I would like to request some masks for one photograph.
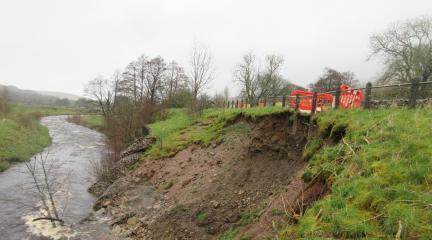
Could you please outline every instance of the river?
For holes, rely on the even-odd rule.
[[[31,221],[36,217],[41,217],[40,203],[31,185],[31,177],[26,171],[26,167],[24,163],[17,164],[0,174],[0,239],[14,240],[29,239],[58,239],[62,238],[71,239],[93,239],[97,231],[104,231],[106,224],[101,223],[90,227],[79,224],[80,220],[88,216],[92,211],[92,206],[96,199],[93,195],[87,192],[88,187],[95,181],[92,171],[92,162],[98,161],[102,158],[105,147],[104,143],[105,138],[103,134],[85,127],[70,123],[66,121],[66,116],[50,116],[41,119],[41,123],[48,128],[53,143],[44,150],[41,156],[47,156],[48,162],[56,162],[52,175],[61,182],[59,190],[56,196],[59,200],[58,206],[66,206],[61,214],[61,218],[65,221],[65,227],[53,229],[48,221]]]

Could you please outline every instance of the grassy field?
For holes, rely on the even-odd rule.
[[[74,123],[102,132],[106,129],[106,126],[105,121],[102,115],[73,115],[68,118],[68,121]]]
[[[6,170],[12,163],[26,161],[34,154],[43,150],[43,148],[50,144],[50,139],[48,130],[39,123],[38,118],[43,116],[52,115],[57,115],[70,114],[75,112],[75,110],[67,107],[61,107],[15,104],[11,106],[11,110],[5,117],[0,119],[0,171]]]
[[[227,122],[242,114],[253,118],[274,113],[288,111],[286,108],[276,107],[270,107],[266,108],[236,109],[207,109],[201,114],[188,114],[185,109],[170,109],[168,116],[165,120],[159,121],[149,125],[151,131],[151,135],[157,139],[157,143],[146,153],[146,157],[161,158],[171,156],[175,154],[179,151],[192,144],[199,144],[205,146],[209,144],[213,141],[223,141],[223,136],[222,131]]]
[[[281,239],[290,239],[294,237],[298,239],[326,239],[341,238],[394,239],[399,233],[400,239],[429,239],[432,235],[432,194],[431,190],[432,178],[432,121],[432,108],[414,109],[397,108],[366,111],[362,110],[344,111],[331,111],[320,114],[318,120],[321,134],[336,138],[341,132],[346,131],[345,137],[334,146],[321,148],[310,160],[310,165],[303,175],[310,179],[318,176],[323,178],[331,187],[331,194],[316,202],[306,212],[297,225],[287,227],[281,234]]]
[[[76,108],[59,106],[51,106],[39,105],[17,104],[12,104],[11,107],[11,114],[9,115],[20,114],[35,113],[35,112],[39,113],[43,116],[62,115],[69,115],[77,113],[78,111]]]

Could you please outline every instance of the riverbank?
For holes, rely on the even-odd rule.
[[[47,128],[41,125],[39,121],[42,116],[71,114],[77,111],[74,109],[65,107],[45,106],[18,104],[13,104],[10,111],[0,119],[0,173],[11,166],[11,164],[28,160],[33,154],[40,152],[51,143],[50,137]]]
[[[124,157],[118,178],[103,192],[94,207],[113,217],[113,232],[127,239],[261,239],[268,238],[291,239],[332,238],[392,238],[399,236],[404,239],[428,238],[432,233],[430,207],[431,160],[427,157],[431,151],[430,124],[432,107],[415,109],[397,108],[370,110],[349,110],[331,111],[317,114],[311,134],[307,134],[310,121],[304,116],[296,134],[291,133],[292,113],[274,108],[265,113],[263,109],[238,110],[209,109],[199,116],[189,118],[181,112],[172,111],[168,118],[150,125],[153,145],[141,145],[140,151]]]
[[[108,231],[108,225],[104,223],[107,219],[100,217],[91,210],[96,198],[86,191],[95,180],[92,170],[93,165],[101,160],[105,153],[105,136],[98,132],[66,121],[66,116],[50,116],[41,118],[40,123],[47,128],[52,139],[52,145],[43,149],[42,156],[46,156],[46,161],[54,164],[50,171],[51,177],[55,176],[56,182],[53,186],[56,190],[55,198],[56,206],[65,225],[54,229],[49,221],[39,221],[33,222],[33,219],[45,216],[39,203],[39,197],[29,184],[33,181],[27,172],[25,164],[19,162],[0,174],[0,227],[1,239],[17,240],[24,239],[68,239],[72,240],[96,239]]]

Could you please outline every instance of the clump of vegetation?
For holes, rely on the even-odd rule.
[[[432,116],[432,107],[421,109],[392,108],[369,111],[360,110],[340,111],[332,111],[321,113],[317,120],[319,124],[324,123],[334,123],[333,129],[343,125],[346,133],[338,144],[324,147],[310,159],[310,165],[306,171],[309,178],[319,176],[323,177],[331,188],[330,195],[314,203],[300,220],[298,224],[286,228],[280,235],[286,239],[299,238],[319,238],[323,237],[340,238],[394,238],[399,233],[401,239],[428,239],[432,234],[432,212],[430,208],[432,201],[432,195],[429,185],[432,179],[431,159],[432,147],[432,139],[430,135],[430,120]]]
[[[303,153],[303,159],[307,160],[309,159],[322,147],[323,143],[321,139],[314,139],[310,141],[305,145]]]
[[[174,155],[179,151],[192,144],[199,144],[207,147],[212,141],[222,141],[223,137],[223,129],[238,116],[243,115],[247,117],[255,118],[276,113],[285,112],[290,111],[286,108],[278,107],[268,107],[264,108],[234,109],[205,109],[202,114],[189,114],[186,109],[171,109],[168,117],[164,120],[149,124],[151,131],[151,135],[157,139],[157,143],[147,151],[146,156],[154,158],[161,158]]]
[[[240,231],[240,227],[243,227],[250,224],[251,223],[260,216],[260,213],[258,209],[253,209],[248,212],[241,214],[240,219],[235,225],[227,229],[219,238],[219,240],[231,240],[236,238]],[[242,235],[240,239],[250,239],[247,237],[243,236]]]
[[[207,213],[205,212],[199,212],[196,217],[196,221],[200,223],[202,223],[206,221],[208,217]]]

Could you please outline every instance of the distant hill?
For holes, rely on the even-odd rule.
[[[78,100],[79,98],[83,98],[83,97],[78,95],[67,93],[51,91],[36,91],[39,93],[46,96],[50,96],[64,99],[65,98],[74,101]]]
[[[48,92],[44,93],[31,90],[26,90],[20,89],[14,86],[6,85],[0,85],[0,92],[1,94],[5,93],[6,97],[12,102],[24,103],[31,104],[56,105],[65,103],[61,103],[60,99],[65,98],[71,100],[70,97],[75,99],[80,97],[71,94],[63,93],[56,93],[57,96],[53,96],[53,94],[45,94],[48,93],[54,93],[52,92]]]

